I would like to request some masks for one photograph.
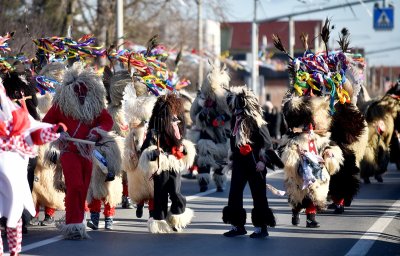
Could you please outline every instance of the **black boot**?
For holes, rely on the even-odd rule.
[[[327,206],[327,209],[336,209],[336,205],[334,202],[330,204]]]
[[[98,230],[99,223],[100,213],[96,212],[91,212],[90,215],[90,219],[91,220],[87,221],[87,227],[91,228],[93,230]]]
[[[250,235],[250,238],[264,238],[268,236],[269,234],[267,230],[267,227],[265,226],[263,227],[256,227],[254,232]]]
[[[376,175],[374,176],[376,180],[380,183],[384,182],[383,181],[383,179],[381,175]]]
[[[123,196],[122,199],[122,208],[127,209],[132,209],[134,208],[132,204],[132,202],[130,198],[131,197],[125,196]]]
[[[247,234],[247,232],[244,227],[245,226],[232,226],[232,229],[229,231],[224,233],[223,235],[226,237],[233,237],[241,235],[243,235]]]
[[[306,227],[309,228],[316,228],[321,226],[319,224],[315,219],[316,214],[314,213],[310,213],[312,214],[307,214]]]
[[[334,213],[337,214],[342,214],[344,211],[344,207],[345,206],[341,205],[336,204],[335,206]]]
[[[41,226],[49,226],[54,224],[55,222],[54,217],[49,216],[51,215],[45,214],[45,217],[41,223]]]
[[[207,181],[203,178],[199,181],[200,191],[200,192],[204,192],[208,190],[208,185]]]
[[[137,218],[142,218],[143,214],[143,210],[144,204],[137,204],[136,215]]]
[[[300,222],[299,213],[297,210],[293,209],[292,210],[292,225],[293,225],[297,226]]]

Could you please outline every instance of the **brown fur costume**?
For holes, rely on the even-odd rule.
[[[284,169],[285,175],[285,184],[289,198],[289,201],[293,208],[303,208],[303,199],[310,199],[318,209],[324,209],[326,205],[327,196],[329,189],[330,176],[336,173],[343,162],[343,157],[340,148],[330,142],[330,134],[329,130],[332,118],[329,113],[329,104],[327,100],[318,97],[310,98],[293,96],[293,98],[284,104],[283,110],[288,126],[291,131],[283,136],[280,144],[282,155],[282,160],[285,165]],[[325,163],[322,167],[321,179],[317,179],[312,185],[302,190],[303,184],[303,179],[298,173],[301,163],[299,149],[308,151],[308,145],[309,139],[313,139],[315,143],[318,154],[325,159]],[[308,131],[303,129],[311,123],[313,124],[315,132],[310,135]],[[333,153],[333,157],[325,156],[324,151],[329,150]]]
[[[95,148],[104,156],[107,161],[107,170],[105,170],[96,158],[93,158],[93,167],[91,181],[87,196],[87,201],[90,205],[92,198],[101,200],[104,199],[104,202],[110,204],[111,207],[114,207],[121,202],[122,186],[122,160],[124,148],[124,139],[112,132],[107,133],[100,129],[96,129],[101,136],[101,140],[97,142],[99,144]],[[107,171],[115,174],[115,178],[113,181],[105,182],[107,174]]]
[[[394,123],[399,114],[400,110],[399,98],[400,94],[400,84],[398,83],[393,87],[380,100],[372,101],[367,107],[365,114],[369,130],[368,143],[363,160],[361,162],[361,177],[364,179],[365,183],[369,183],[369,177],[374,176],[378,181],[382,182],[382,174],[387,171],[390,155],[389,149],[394,130]]]
[[[65,195],[64,191],[57,190],[54,186],[54,175],[57,168],[57,164],[51,163],[46,157],[46,151],[50,149],[48,145],[44,145],[39,147],[38,156],[38,161],[35,170],[35,177],[32,195],[35,205],[45,206],[51,208],[59,210],[65,210],[64,199]]]
[[[129,120],[131,129],[125,141],[124,164],[124,169],[127,173],[128,179],[128,187],[129,195],[134,202],[138,203],[154,198],[154,192],[153,183],[150,179],[151,173],[140,169],[138,165],[140,154],[140,149],[143,143],[147,129],[148,123],[150,119],[156,98],[153,96],[149,96],[145,97],[144,96],[134,99],[134,104],[131,108],[127,109],[127,114],[133,119]]]

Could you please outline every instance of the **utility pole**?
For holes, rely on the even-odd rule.
[[[258,26],[256,14],[257,14],[257,1],[259,0],[254,0],[254,15],[252,25],[252,62],[251,83],[251,88],[257,96],[258,92],[258,78],[259,74],[258,59]]]
[[[198,7],[198,48],[199,60],[198,75],[198,79],[197,90],[200,90],[203,80],[203,53],[202,55],[203,47],[203,31],[202,12],[202,0],[196,0]]]
[[[295,31],[294,22],[292,16],[289,16],[289,22],[288,20],[289,30],[289,48],[289,55],[293,57],[294,57],[294,52],[295,38],[295,34],[294,29]]]
[[[123,0],[117,0],[116,3],[116,29],[117,47],[123,49],[124,48],[123,45],[124,41],[123,36],[124,33],[123,22],[124,15],[123,10]]]

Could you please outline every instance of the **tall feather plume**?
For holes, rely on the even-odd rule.
[[[305,49],[305,51],[308,51],[309,50],[308,39],[309,35],[305,33],[302,33],[300,37],[301,40]]]
[[[113,75],[113,74],[110,67],[109,66],[105,66],[103,74],[103,83],[105,87],[106,91],[106,98],[109,104],[111,102],[110,91],[110,80]]]
[[[285,49],[279,36],[275,34],[273,34],[272,37],[274,45],[277,49],[285,53],[289,58],[293,60],[293,57],[289,55],[289,54],[286,49]]]
[[[328,55],[328,44],[330,36],[330,20],[327,18],[326,17],[325,23],[321,31],[321,35],[320,33],[323,42],[324,42],[326,50],[326,55]]]
[[[177,67],[181,59],[182,53],[182,47],[179,51],[175,60],[175,67]]]
[[[344,27],[341,31],[341,34],[339,34],[339,41],[337,41],[339,44],[343,52],[347,52],[349,44],[350,44],[350,34],[348,29]]]
[[[152,50],[153,49],[159,45],[158,41],[159,39],[159,37],[157,33],[156,35],[155,35],[148,41],[147,45],[146,56],[149,56]]]

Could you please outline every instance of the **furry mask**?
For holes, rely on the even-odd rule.
[[[69,69],[65,73],[62,86],[58,86],[56,89],[56,94],[53,101],[61,110],[64,114],[82,122],[87,124],[92,122],[101,112],[105,107],[105,89],[99,76],[95,72],[95,71],[88,67],[84,68],[83,64],[79,63],[74,63],[74,65]]]
[[[161,147],[167,147],[180,146],[185,135],[185,123],[183,103],[181,98],[175,94],[169,94],[158,97],[156,103],[155,103],[149,123],[149,131],[153,131],[157,132],[160,136],[160,143]]]
[[[244,145],[251,142],[249,138],[254,126],[259,128],[263,125],[267,125],[263,118],[262,109],[255,94],[245,86],[240,87],[231,87],[228,94],[227,99],[227,103],[233,116],[234,116],[235,122],[234,128],[232,132],[235,137],[235,144],[238,146]]]
[[[331,123],[332,117],[329,112],[329,101],[322,97],[301,97],[293,95],[289,93],[287,98],[284,98],[282,111],[285,119],[289,128],[293,130],[294,128],[307,129],[311,123],[315,130],[326,131],[328,130]]]
[[[225,92],[224,88],[229,88],[230,77],[225,66],[221,68],[218,64],[214,63],[215,64],[211,64],[211,68],[207,75],[207,79],[205,79],[202,85],[201,90],[199,95],[200,99],[199,104],[202,106],[208,102],[213,102],[217,108],[224,108],[224,106],[218,106],[225,103],[221,100],[224,98]]]

